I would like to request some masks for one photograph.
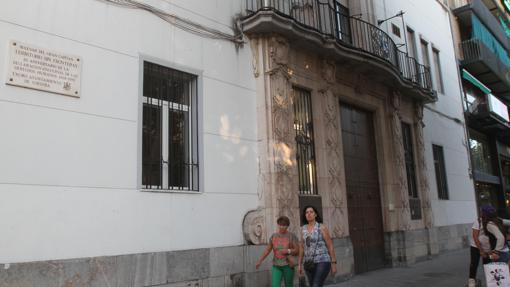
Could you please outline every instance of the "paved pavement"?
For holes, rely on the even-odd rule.
[[[432,259],[415,264],[409,267],[393,268],[383,269],[354,276],[350,279],[342,283],[331,285],[327,287],[368,287],[372,286],[391,287],[447,287],[462,287],[467,286],[469,263],[469,249],[464,249],[458,251],[446,253]],[[479,279],[483,282],[481,286],[485,286],[481,263],[477,274]]]

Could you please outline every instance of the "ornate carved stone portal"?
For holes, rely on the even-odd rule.
[[[259,166],[259,209],[248,212],[243,223],[243,230],[246,241],[250,244],[265,244],[269,236],[276,228],[276,220],[278,216],[285,215],[291,219],[291,231],[297,233],[300,224],[298,176],[295,133],[294,126],[293,83],[311,90],[314,112],[314,130],[318,178],[318,188],[323,210],[323,216],[333,238],[341,238],[349,235],[349,229],[345,172],[343,152],[340,107],[340,100],[369,107],[381,122],[377,125],[383,139],[379,140],[382,161],[379,165],[380,174],[381,192],[388,193],[381,196],[383,213],[385,217],[385,231],[406,231],[419,227],[420,222],[411,220],[402,129],[402,118],[413,122],[414,135],[416,139],[417,179],[423,210],[423,222],[426,227],[432,227],[432,217],[426,173],[423,138],[423,106],[404,99],[399,91],[387,92],[387,86],[376,83],[360,73],[354,73],[330,60],[322,59],[308,51],[301,51],[290,49],[289,42],[283,37],[275,35],[256,35],[250,46],[254,54],[253,59],[254,76],[257,82],[257,103]]]
[[[264,58],[264,71],[263,84],[265,92],[263,100],[263,107],[258,114],[263,121],[258,122],[266,127],[258,148],[268,154],[266,160],[262,162],[261,175],[262,181],[259,187],[262,197],[263,208],[246,216],[244,230],[246,240],[255,244],[260,244],[267,240],[266,236],[256,237],[256,240],[252,240],[252,236],[247,237],[260,220],[260,215],[264,215],[264,224],[259,226],[265,227],[266,232],[269,233],[275,230],[277,217],[283,215],[288,216],[291,220],[291,231],[297,231],[299,224],[299,218],[297,186],[297,174],[295,154],[295,133],[293,127],[294,121],[292,91],[292,86],[290,80],[292,73],[288,65],[289,45],[285,38],[277,36],[259,40],[259,45],[263,45],[262,49]]]

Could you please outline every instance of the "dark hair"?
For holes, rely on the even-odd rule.
[[[290,225],[290,221],[288,217],[286,216],[280,216],[277,220],[277,224],[283,226],[288,226]]]
[[[306,218],[306,210],[309,208],[313,209],[313,210],[316,214],[316,220],[318,223],[322,223],[322,219],[319,213],[315,207],[311,205],[308,205],[307,207],[306,205],[302,211],[302,217],[301,219],[303,224],[306,224],[308,222]]]

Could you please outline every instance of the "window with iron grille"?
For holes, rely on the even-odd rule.
[[[197,120],[197,76],[149,62],[144,62],[143,91],[142,173],[142,189],[199,191],[198,143]]]
[[[413,143],[412,130],[410,125],[406,123],[402,122],[402,130],[405,164],[406,174],[408,187],[409,201],[410,205],[411,219],[415,220],[421,218],[421,206],[419,198],[416,178],[415,163],[414,156]]]
[[[312,117],[311,96],[310,92],[299,88],[294,88],[294,128],[296,135],[296,154],[299,183],[299,192],[303,195],[314,195],[318,194],[316,180],[316,163],[314,147],[314,141]]]
[[[445,165],[443,147],[438,145],[433,145],[433,154],[436,179],[438,194],[438,198],[440,199],[449,200],[447,181]]]

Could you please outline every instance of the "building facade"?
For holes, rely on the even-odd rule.
[[[475,181],[476,196],[478,205],[491,204],[497,208],[500,216],[509,217],[509,186],[510,166],[507,135],[509,126],[508,107],[508,98],[510,90],[510,83],[509,72],[510,64],[508,53],[510,47],[508,27],[510,9],[507,1],[453,1],[450,3],[454,17],[455,41],[458,48],[459,69],[462,74],[462,82],[464,106],[469,135],[469,144],[472,161],[473,176]]]
[[[7,2],[0,12],[0,78],[0,120],[3,133],[0,169],[0,226],[4,232],[0,242],[0,286],[97,286],[270,286],[270,259],[257,271],[254,266],[281,214],[291,218],[291,231],[298,233],[303,206],[316,205],[333,236],[339,273],[329,281],[340,281],[360,273],[384,267],[412,264],[443,252],[467,246],[471,223],[476,215],[461,97],[460,76],[456,62],[448,6],[438,1],[298,1],[170,1],[27,0]]]

